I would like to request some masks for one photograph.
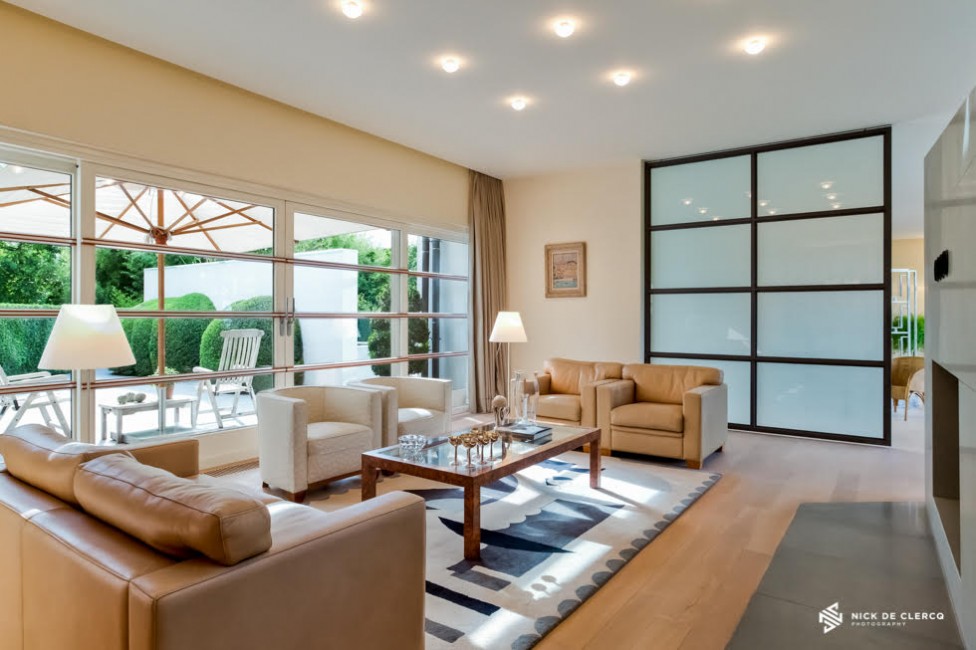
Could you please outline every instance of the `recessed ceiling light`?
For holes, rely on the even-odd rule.
[[[627,86],[631,82],[632,78],[632,72],[624,70],[613,72],[612,76],[612,80],[614,84],[620,87]]]
[[[831,189],[833,185],[833,181],[822,181],[820,184],[820,188],[826,190],[827,190]]]
[[[767,43],[766,37],[754,37],[749,39],[744,43],[743,48],[746,53],[752,55],[756,55],[763,51]]]
[[[769,215],[773,215],[777,214],[777,210],[775,209],[768,209],[767,211]]]
[[[825,195],[825,198],[830,201],[833,201],[837,199],[837,194],[833,193],[829,193]]]
[[[703,207],[698,209],[698,213],[702,215],[704,215],[708,212],[708,208]]]
[[[355,19],[361,17],[364,10],[363,3],[359,0],[343,0],[341,3],[341,10],[345,16],[351,19]]]
[[[720,217],[718,216],[716,216],[711,220],[716,221],[720,220]]]
[[[840,203],[834,203],[830,206],[834,209],[840,209],[842,206],[842,204]]]
[[[567,38],[575,32],[576,26],[576,21],[570,18],[562,18],[555,21],[553,25],[553,29],[557,36],[563,38]]]
[[[761,207],[765,207],[769,204],[768,200],[760,200],[757,204]]]
[[[688,198],[682,200],[682,204],[686,206],[690,206],[692,204],[693,200],[694,199]]]
[[[527,107],[528,103],[527,99],[523,97],[516,97],[510,100],[510,107],[516,111],[522,111]]]
[[[456,72],[460,69],[461,65],[460,61],[457,57],[451,56],[447,56],[441,59],[441,67],[444,71],[448,73],[452,73]]]
[[[24,168],[18,165],[14,165],[10,166],[10,171],[14,174],[20,174],[24,172]]]

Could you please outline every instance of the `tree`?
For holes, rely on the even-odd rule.
[[[58,305],[71,302],[70,265],[70,253],[67,247],[28,243],[0,241],[0,294],[5,302],[32,305]]]

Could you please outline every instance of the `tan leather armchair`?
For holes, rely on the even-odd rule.
[[[451,380],[419,377],[373,377],[347,383],[348,386],[378,391],[382,401],[382,446],[396,445],[400,436],[408,434],[419,434],[431,437],[447,434],[450,428],[453,405],[453,386]]]
[[[308,489],[361,472],[361,453],[382,446],[382,422],[381,399],[379,392],[356,388],[333,386],[304,386],[259,392],[257,398],[259,457],[260,473],[264,486],[282,489],[294,502],[303,502]]]
[[[722,450],[727,437],[727,387],[723,382],[723,372],[715,368],[650,364],[626,364],[622,370],[623,380],[597,386],[597,409],[602,436],[601,445],[605,450],[620,451],[682,459],[692,468],[698,469],[711,453]]]
[[[536,374],[540,391],[537,412],[538,419],[564,425],[597,426],[597,401],[596,390],[597,386],[621,379],[622,364],[613,362],[591,362],[557,358],[546,359],[543,372]]]

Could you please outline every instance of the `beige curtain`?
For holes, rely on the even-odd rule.
[[[471,384],[475,411],[480,413],[489,411],[492,398],[497,394],[506,395],[508,370],[505,355],[499,354],[499,344],[490,343],[489,338],[497,313],[505,308],[506,300],[506,243],[504,197],[502,181],[478,172],[469,171],[469,210],[471,302],[472,360]]]

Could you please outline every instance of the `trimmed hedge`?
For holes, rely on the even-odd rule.
[[[40,318],[10,318],[0,319],[0,365],[8,376],[39,371],[37,365],[40,359],[54,323],[54,318],[42,317]],[[35,308],[39,305],[0,303],[0,308],[11,309],[24,309]]]
[[[204,332],[200,344],[199,356],[202,366],[216,370],[219,363],[223,345],[222,331],[234,329],[258,329],[264,331],[259,350],[257,363],[258,367],[273,365],[273,319],[265,317],[237,317],[212,320]],[[273,311],[273,301],[271,296],[259,296],[235,302],[228,306],[228,311]],[[296,320],[294,328],[294,340],[296,364],[303,363],[303,349],[301,329]],[[255,376],[253,384],[255,391],[263,390],[273,387],[273,376]]]
[[[214,321],[203,318],[185,318],[174,320],[167,320],[165,324],[166,344],[166,366],[182,373],[191,372],[193,367],[200,365],[200,345],[205,329]],[[112,369],[119,374],[141,376],[151,375],[158,370],[158,321],[154,317],[153,318],[123,319],[122,326],[132,348],[136,361],[135,365]],[[165,311],[212,311],[216,308],[208,296],[198,293],[191,293],[183,296],[166,298]],[[151,310],[158,309],[158,300],[152,299],[136,305],[132,309]]]

